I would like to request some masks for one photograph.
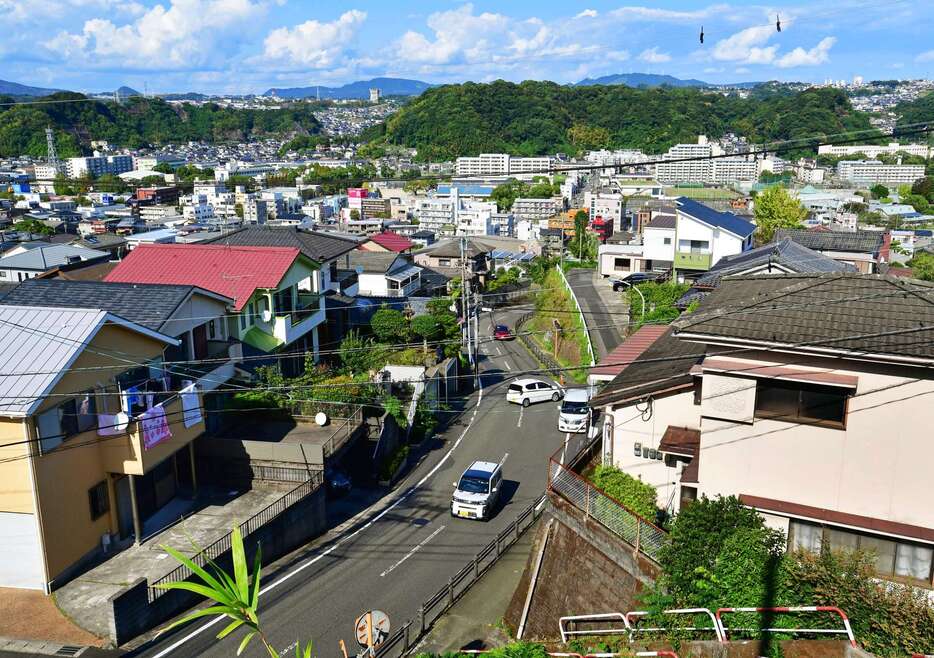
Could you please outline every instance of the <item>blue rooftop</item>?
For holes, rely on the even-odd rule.
[[[756,228],[754,224],[742,219],[731,213],[717,211],[703,204],[686,197],[679,197],[675,200],[679,206],[678,210],[708,225],[717,227],[744,239],[753,233]]]
[[[469,196],[490,196],[492,193],[494,188],[492,186],[480,185],[457,185],[456,187],[460,195]],[[439,185],[437,189],[438,194],[450,194],[452,185]]]

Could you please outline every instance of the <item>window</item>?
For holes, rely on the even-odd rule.
[[[800,548],[818,553],[825,543],[831,550],[857,550],[873,553],[875,570],[880,576],[918,580],[930,583],[934,573],[934,547],[914,543],[896,539],[869,535],[846,529],[831,527],[823,527],[817,524],[802,521],[792,520],[790,524],[790,546],[795,549]]]
[[[245,313],[241,313],[239,316],[239,322],[241,331],[245,330],[247,322]]]
[[[847,403],[850,391],[843,388],[800,383],[775,379],[765,379],[757,381],[755,411],[755,416],[759,418],[774,418],[790,422],[810,423],[841,428],[845,426]]]
[[[631,259],[627,258],[614,258],[614,269],[618,271],[629,271],[631,268]]]
[[[44,412],[37,417],[36,424],[42,454],[53,450],[69,437],[79,433],[78,408],[77,401],[73,398]]]
[[[109,511],[109,500],[106,481],[102,481],[88,490],[90,511],[92,521],[98,519]]]
[[[0,271],[0,278],[7,278],[8,275],[6,271]]]
[[[665,237],[663,240],[663,244],[666,245],[671,245],[672,241],[672,238],[668,237]]]

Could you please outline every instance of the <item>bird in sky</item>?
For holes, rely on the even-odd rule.
[[[701,45],[702,44],[704,43],[704,32],[703,27],[702,25],[699,37]]]

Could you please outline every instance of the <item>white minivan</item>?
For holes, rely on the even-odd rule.
[[[568,390],[559,409],[558,424],[558,430],[562,432],[577,433],[586,432],[592,412],[589,407],[590,390],[586,388],[574,388]]]
[[[454,483],[455,490],[453,494],[451,506],[451,515],[456,517],[488,520],[492,514],[499,499],[502,487],[502,467],[498,463],[482,461],[474,461],[464,472],[459,481]]]
[[[507,401],[527,407],[532,403],[548,401],[559,401],[564,395],[564,390],[557,384],[533,378],[523,378],[514,380],[508,387],[506,397]]]

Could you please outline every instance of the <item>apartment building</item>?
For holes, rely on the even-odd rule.
[[[455,173],[459,176],[486,176],[495,175],[540,173],[547,172],[554,163],[554,158],[546,157],[517,157],[506,154],[481,154],[475,157],[458,157],[455,162]]]
[[[467,200],[461,197],[461,189],[457,186],[451,186],[447,197],[441,196],[427,198],[419,201],[415,213],[420,226],[437,234],[451,236],[459,235],[478,236],[495,234],[494,218],[497,214],[497,206],[495,202]],[[500,218],[496,224],[502,223]]]
[[[184,382],[163,366],[165,350],[178,347],[179,340],[102,309],[55,307],[0,305],[0,318],[6,327],[0,336],[0,350],[5,356],[5,376],[0,386],[7,402],[0,411],[0,428],[5,446],[0,451],[0,585],[49,592],[94,562],[109,545],[141,537],[146,519],[195,482],[191,443],[204,429],[201,395],[196,386],[185,384],[183,395],[174,394]],[[42,368],[37,368],[37,355],[42,354]]]
[[[915,165],[885,164],[877,160],[856,160],[850,161],[844,160],[837,163],[836,175],[840,178],[856,185],[870,185],[878,183],[889,185],[910,184],[924,176],[925,169],[924,165]]]
[[[709,182],[719,185],[728,185],[736,182],[751,181],[757,181],[760,174],[761,164],[755,157],[739,156],[724,158],[719,158],[710,161],[710,175]]]
[[[927,400],[934,389],[930,368],[934,361],[930,340],[934,309],[930,297],[916,292],[933,284],[874,275],[836,274],[729,277],[692,314],[683,316],[596,396],[592,403],[605,411],[604,460],[657,487],[659,503],[676,510],[698,496],[736,496],[786,535],[789,549],[873,550],[876,570],[881,577],[931,588],[934,581],[934,510],[929,503],[930,428],[934,413]],[[648,399],[652,414],[634,414],[635,404],[643,408]],[[907,423],[892,423],[893,418],[912,419]]]
[[[818,147],[818,155],[824,155],[836,157],[853,156],[859,154],[864,155],[869,158],[876,158],[880,155],[896,155],[900,153],[927,158],[931,158],[931,146],[924,144],[900,144],[896,142],[891,142],[885,145],[822,145]]]
[[[77,178],[89,176],[98,177],[105,174],[117,175],[133,170],[133,157],[129,155],[112,155],[108,156],[99,156],[68,158],[63,163],[65,173],[68,177]]]
[[[656,165],[656,177],[658,181],[666,184],[683,183],[700,183],[709,182],[712,178],[712,160],[706,159],[714,155],[720,155],[724,152],[718,145],[709,142],[705,135],[700,135],[696,144],[679,144],[672,146]],[[686,158],[700,158],[687,161],[678,161]]]
[[[584,199],[584,204],[591,218],[601,217],[605,221],[611,221],[616,231],[623,231],[623,225],[625,202],[625,194],[621,192],[616,192],[606,189],[594,192],[590,191],[585,192]]]
[[[520,219],[535,220],[546,219],[554,216],[562,211],[564,206],[562,197],[552,197],[548,198],[518,198],[514,200],[511,211],[516,218]]]

